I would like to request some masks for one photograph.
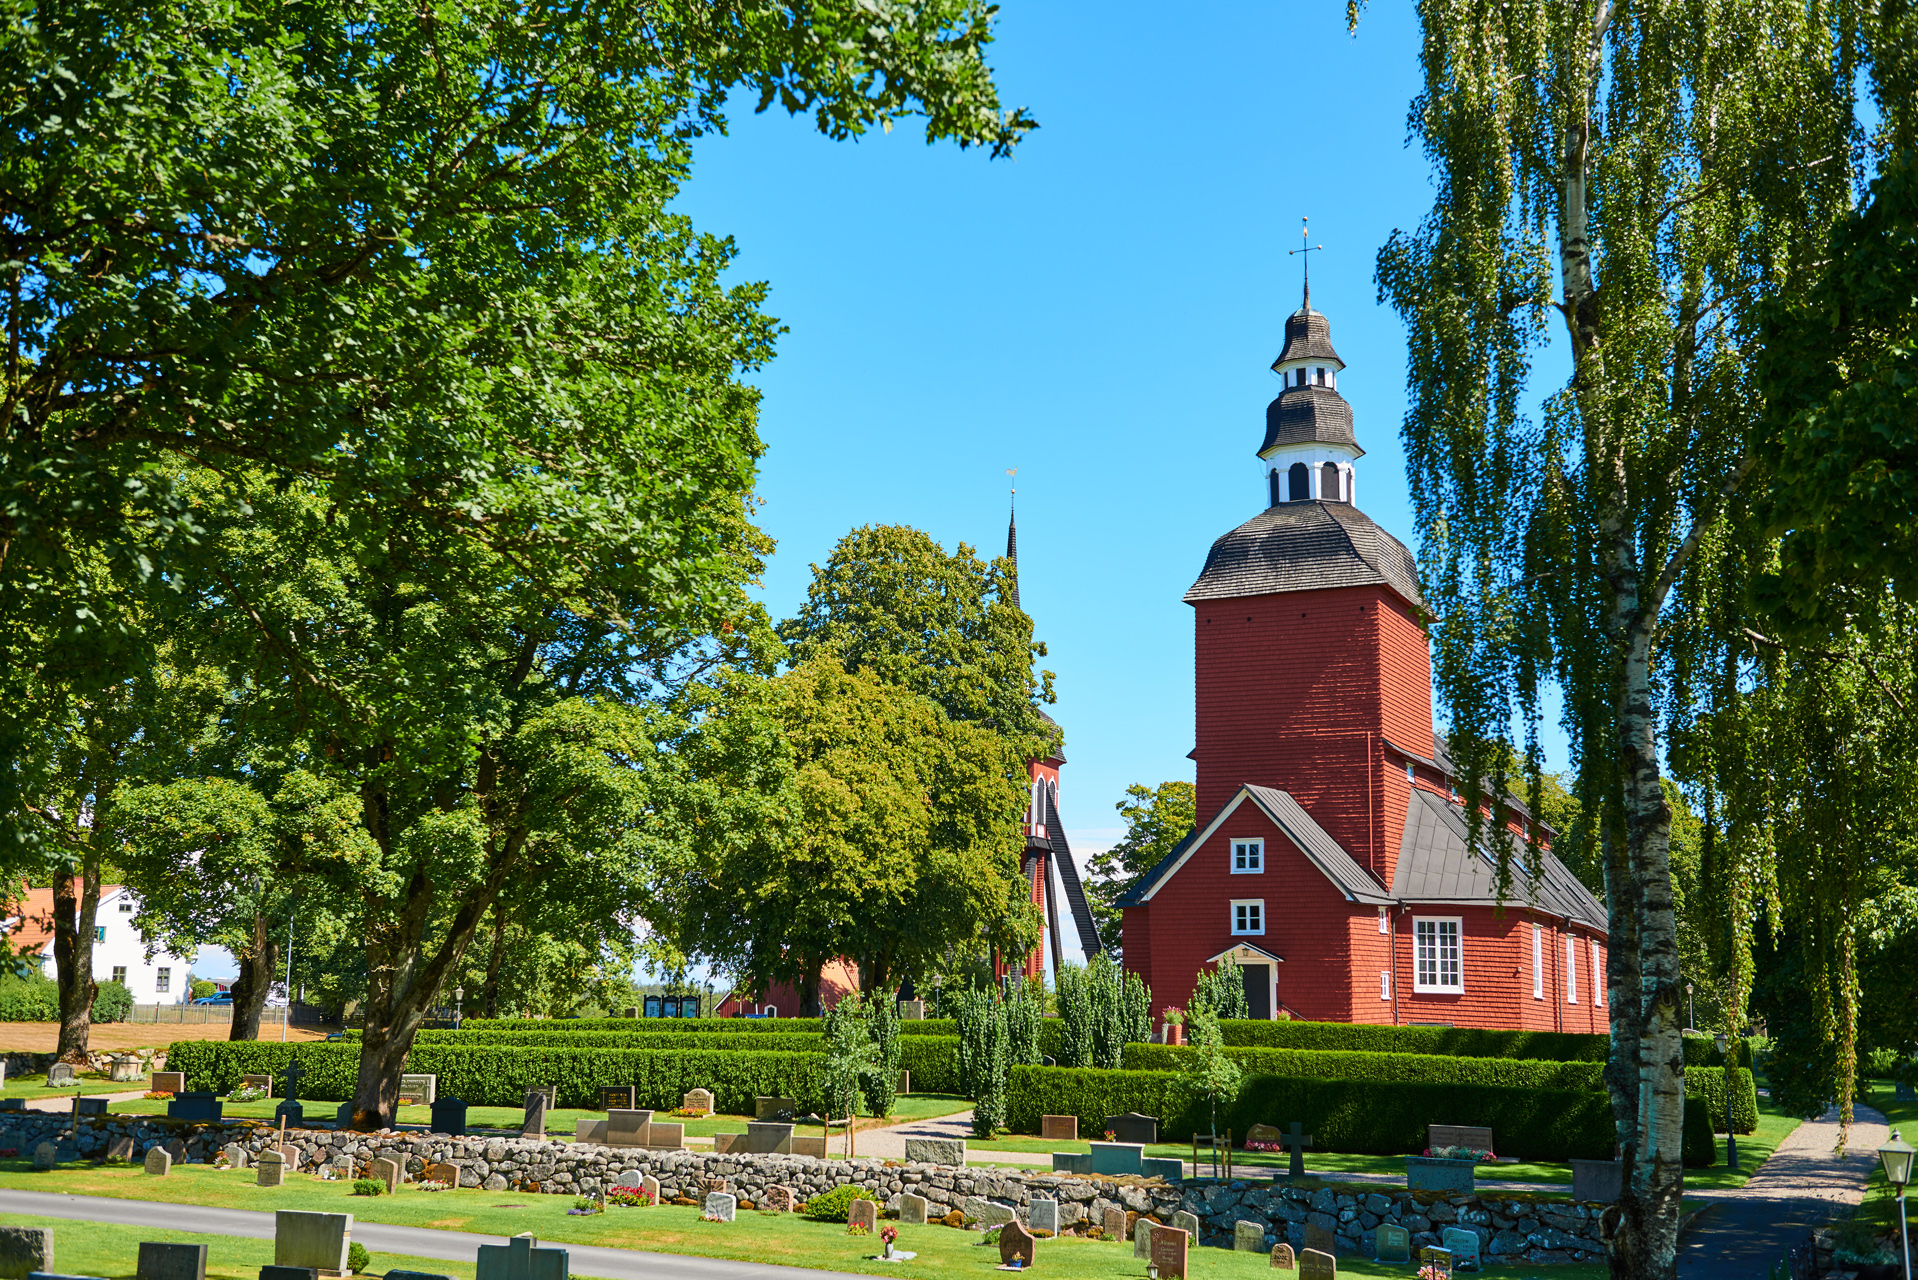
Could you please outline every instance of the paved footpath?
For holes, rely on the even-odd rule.
[[[19,1190],[0,1190],[0,1212],[268,1240],[275,1236],[274,1213]],[[566,1243],[571,1273],[615,1280],[856,1280],[853,1274],[693,1256],[654,1253]],[[376,1252],[472,1263],[480,1244],[505,1244],[507,1237],[354,1221],[351,1238]]]
[[[1711,1200],[1680,1241],[1678,1268],[1682,1280],[1751,1280],[1767,1276],[1772,1263],[1785,1261],[1791,1248],[1801,1243],[1808,1230],[1861,1201],[1868,1177],[1878,1165],[1876,1151],[1889,1137],[1884,1115],[1868,1107],[1856,1106],[1844,1157],[1834,1153],[1840,1132],[1836,1107],[1820,1119],[1800,1124],[1743,1187],[1709,1195],[1689,1194]]]
[[[26,1099],[23,1105],[26,1111],[72,1113],[74,1094],[59,1094]],[[110,1104],[114,1103],[145,1098],[146,1089],[140,1089],[135,1091],[82,1095],[91,1098],[105,1098]]]

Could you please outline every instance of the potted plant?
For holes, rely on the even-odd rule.
[[[1480,1161],[1493,1159],[1493,1152],[1463,1147],[1427,1148],[1421,1156],[1407,1156],[1408,1187],[1412,1190],[1451,1193],[1472,1193],[1475,1188],[1475,1167]]]
[[[1182,1045],[1184,1041],[1183,1025],[1186,1017],[1185,1012],[1177,1007],[1168,1007],[1164,1012],[1165,1025],[1164,1043],[1173,1046]]]

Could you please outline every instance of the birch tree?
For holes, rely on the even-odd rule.
[[[1423,0],[1422,86],[1410,122],[1432,163],[1436,203],[1416,231],[1395,233],[1378,257],[1378,282],[1409,328],[1411,405],[1403,430],[1417,512],[1440,695],[1451,716],[1468,811],[1507,867],[1520,852],[1499,824],[1480,822],[1480,802],[1511,785],[1513,723],[1518,722],[1533,811],[1543,791],[1538,733],[1545,689],[1557,685],[1577,767],[1577,794],[1604,874],[1612,939],[1606,978],[1613,1036],[1606,1076],[1628,1181],[1607,1222],[1614,1276],[1673,1278],[1681,1193],[1684,1006],[1670,861],[1671,814],[1661,777],[1674,613],[1691,577],[1720,552],[1728,509],[1752,475],[1754,312],[1767,295],[1800,287],[1824,234],[1852,201],[1859,136],[1853,113],[1867,5],[1697,2],[1638,7],[1601,0]],[[1557,332],[1570,354],[1570,381],[1543,387],[1532,362]]]

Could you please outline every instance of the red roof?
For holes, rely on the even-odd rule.
[[[4,934],[7,947],[16,954],[43,954],[52,942],[54,933],[54,891],[50,888],[29,888],[23,897],[17,897],[7,904],[5,919],[0,921],[0,933]],[[121,889],[121,885],[109,884],[101,886],[101,899],[104,900]]]

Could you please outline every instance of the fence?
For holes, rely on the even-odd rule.
[[[181,1003],[177,1004],[133,1004],[128,1021],[135,1023],[156,1023],[182,1025],[213,1024],[231,1024],[234,1005],[198,1005]],[[265,1008],[261,1010],[260,1025],[277,1027],[286,1021],[290,1011],[292,1025],[322,1025],[331,1021],[321,1009],[307,1004],[297,1004],[291,1007]]]

